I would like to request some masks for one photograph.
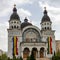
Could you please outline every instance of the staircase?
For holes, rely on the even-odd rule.
[[[36,58],[36,60],[51,60],[48,58]]]
[[[51,60],[48,58],[36,58],[36,60]],[[27,60],[27,58],[22,59],[25,60]]]

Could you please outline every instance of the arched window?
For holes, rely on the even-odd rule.
[[[49,23],[46,24],[49,25]]]
[[[13,29],[13,26],[10,27]]]
[[[16,26],[13,27],[16,28]]]
[[[46,26],[45,29],[46,31]]]
[[[46,24],[47,23],[43,24],[46,25]]]
[[[49,30],[49,27],[46,28]]]
[[[13,22],[16,23],[16,21]]]
[[[23,54],[23,58],[27,58],[29,56],[29,52],[30,52],[29,48],[25,47],[27,48],[24,48]]]

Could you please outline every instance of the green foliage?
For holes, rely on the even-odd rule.
[[[54,57],[53,55],[52,60],[60,60],[60,51],[58,50],[59,51],[55,54],[54,52]]]
[[[21,58],[20,56],[19,60],[23,60],[22,56]]]
[[[18,58],[17,59],[14,55],[13,59],[10,59],[9,56],[8,58],[6,54],[2,54],[0,57],[0,60],[23,60],[23,58],[22,57]]]
[[[7,55],[6,54],[2,54],[1,59],[2,60],[7,60]]]
[[[30,60],[30,57],[28,55],[27,60]]]
[[[30,56],[31,57],[27,57],[27,60],[35,60],[34,54],[32,50],[32,52]]]

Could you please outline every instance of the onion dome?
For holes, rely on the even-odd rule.
[[[47,11],[45,6],[44,15],[42,18],[41,23],[46,22],[44,21],[48,21],[51,22],[49,16],[47,15]]]
[[[22,29],[27,26],[31,26],[32,24],[27,21],[29,20],[25,17],[24,21],[21,25],[21,29]]]
[[[17,13],[16,5],[14,5],[13,12],[11,16],[10,15],[10,20],[20,20],[20,19]]]

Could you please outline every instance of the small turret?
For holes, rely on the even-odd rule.
[[[42,17],[41,24],[41,30],[51,30],[51,26],[52,22],[51,22],[50,18],[47,13],[46,7],[44,7],[45,9],[43,13],[44,13],[44,16]]]
[[[10,17],[9,24],[9,28],[12,29],[20,29],[21,23],[19,15],[17,13],[16,5],[14,5],[13,12],[11,16]]]

